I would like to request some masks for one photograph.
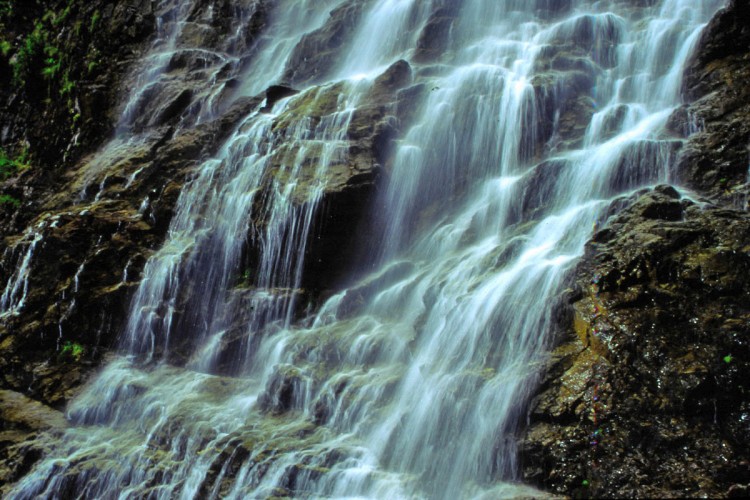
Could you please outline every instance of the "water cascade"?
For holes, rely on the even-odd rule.
[[[202,163],[181,192],[165,243],[148,261],[120,338],[120,353],[66,410],[71,425],[56,447],[14,487],[12,498],[264,498],[272,496],[355,498],[465,498],[519,495],[516,437],[555,329],[556,309],[568,275],[597,223],[603,223],[613,201],[642,187],[675,180],[670,168],[679,142],[664,131],[670,114],[680,103],[681,74],[702,29],[723,0],[601,1],[586,0],[346,1],[277,0],[270,9],[263,37],[246,46],[231,38],[219,59],[233,61],[232,99],[223,99],[225,83],[211,83],[184,113],[181,128],[218,116],[235,100],[283,82],[300,92],[258,104],[213,156]],[[401,95],[421,96],[404,104],[399,136],[383,165],[385,183],[374,199],[369,245],[357,268],[349,269],[349,284],[318,306],[304,287],[305,257],[315,239],[324,193],[353,155],[349,135],[359,111],[378,94],[379,77],[395,68],[407,71],[411,82]],[[144,98],[156,103],[194,1],[165,0],[174,8],[163,22],[136,89],[127,99],[117,140],[128,142],[159,115],[132,114]],[[329,20],[329,11],[351,7],[349,39],[317,73],[304,77],[293,69],[303,59],[295,49]],[[38,239],[34,232],[2,297],[3,315],[23,306],[24,276]],[[441,33],[442,53],[434,58],[420,35],[435,27],[435,11],[450,23]],[[244,3],[233,22],[238,30],[253,14],[256,2]]]

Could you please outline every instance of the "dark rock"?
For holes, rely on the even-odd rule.
[[[574,319],[558,348],[551,354],[542,386],[530,409],[530,426],[521,444],[526,479],[557,493],[589,495],[606,498],[637,495],[659,496],[723,496],[734,486],[750,479],[749,461],[745,420],[750,399],[750,331],[747,327],[750,319],[750,289],[745,278],[750,270],[747,248],[750,241],[750,217],[744,212],[701,208],[691,202],[680,201],[675,190],[667,185],[638,195],[631,204],[595,235],[577,271],[578,287],[585,292],[572,303]]]
[[[188,89],[183,89],[175,98],[175,99],[167,104],[160,113],[156,121],[156,125],[162,125],[178,117],[190,104],[193,96],[192,90]]]
[[[750,45],[750,7],[746,1],[733,0],[714,17],[704,31],[693,59],[688,66],[684,77],[683,92],[690,103],[685,110],[679,112],[682,117],[673,120],[683,125],[675,127],[691,134],[677,165],[677,170],[683,182],[695,189],[739,208],[745,208],[747,203],[748,139],[750,135],[750,121],[746,120],[750,112],[750,88],[746,83],[750,78],[750,53],[744,48]]]
[[[54,436],[58,435],[67,427],[67,423],[62,413],[46,406],[19,393],[0,389],[0,494],[5,495],[4,485],[10,485],[29,472],[33,465],[38,461],[43,458],[48,441]]]
[[[456,19],[457,13],[457,9],[453,6],[444,6],[435,10],[428,19],[420,34],[413,57],[414,62],[432,62],[439,58],[448,46],[450,31]]]
[[[130,295],[138,283],[141,271],[148,257],[164,238],[184,179],[205,155],[210,154],[250,111],[258,107],[261,99],[247,99],[239,101],[218,120],[176,134],[170,129],[157,129],[139,144],[113,142],[107,148],[85,159],[68,173],[68,182],[58,184],[57,191],[39,200],[45,211],[31,223],[41,235],[40,243],[35,249],[29,270],[28,293],[22,311],[0,320],[1,386],[23,392],[57,408],[62,408],[115,343],[128,307]],[[30,246],[28,238],[10,236],[5,242],[8,249],[0,267],[0,275],[7,281]],[[66,352],[66,345],[81,350],[75,357]]]
[[[270,111],[275,103],[281,99],[297,94],[299,91],[287,86],[279,85],[273,85],[266,90],[266,104],[263,110],[266,111]]]
[[[356,0],[349,2],[344,2],[336,8],[330,12],[329,18],[321,28],[305,35],[295,48],[287,64],[282,81],[294,87],[305,87],[315,82],[333,68],[335,64],[339,61],[340,53],[338,49],[348,42],[364,9],[365,3],[360,0]]]

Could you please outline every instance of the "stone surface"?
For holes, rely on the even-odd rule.
[[[121,90],[136,83],[133,65],[148,48],[158,13],[150,0],[29,1],[1,22],[11,50],[0,58],[0,115],[2,147],[15,156],[28,149],[31,168],[0,182],[0,193],[17,197],[21,208],[5,204],[0,209],[1,246],[0,283],[12,276],[37,231],[42,236],[31,263],[29,294],[21,312],[0,321],[0,484],[15,481],[26,472],[65,425],[60,411],[112,349],[145,261],[163,240],[183,183],[251,111],[269,112],[283,98],[292,103],[274,119],[279,139],[277,165],[283,162],[285,133],[304,120],[310,130],[338,110],[343,82],[310,88],[338,62],[335,49],[348,42],[366,1],[341,2],[321,28],[303,36],[281,83],[256,97],[236,100],[237,79],[267,21],[267,1],[196,1],[172,57],[150,95],[135,104],[139,114],[129,127],[136,139],[108,142],[122,109]],[[561,338],[549,360],[521,443],[524,479],[551,492],[575,496],[746,496],[750,482],[748,381],[750,377],[750,284],[750,220],[746,212],[750,95],[748,2],[735,0],[710,23],[685,77],[686,104],[669,120],[675,147],[685,142],[674,168],[681,183],[694,189],[693,202],[666,185],[613,203],[611,220],[597,232],[567,290],[568,304],[560,310]],[[389,174],[388,152],[430,89],[430,75],[446,52],[456,12],[449,2],[437,2],[433,15],[420,29],[414,68],[402,60],[385,70],[353,113],[343,141],[345,153],[330,168],[300,290],[280,290],[276,293],[299,294],[303,306],[323,299],[351,267],[361,220],[381,180]],[[522,155],[530,162],[541,153],[578,147],[594,109],[593,82],[613,62],[605,44],[592,44],[589,18],[576,20],[574,43],[546,48],[532,83],[539,122]],[[30,61],[23,84],[11,81],[20,48],[47,10],[56,14],[43,25],[65,55],[63,70],[76,85],[61,94],[61,78],[50,82],[39,77],[45,62],[38,57]],[[268,418],[292,418],[294,385],[316,383],[315,373],[283,368],[262,401]],[[226,450],[236,458],[228,470],[252,454],[269,465],[275,449],[257,450],[250,430],[247,435],[227,436]],[[279,495],[293,495],[298,477],[320,473],[341,458],[332,449],[329,456],[290,468]],[[353,312],[377,284],[403,272],[397,266],[354,289],[343,299],[344,309]],[[324,424],[346,385],[348,380],[315,406],[314,423]],[[570,1],[539,0],[540,15],[553,19],[572,10]],[[295,436],[271,445],[281,448],[301,446],[318,431],[306,421]],[[325,334],[317,347],[323,360],[336,354],[335,335]],[[294,203],[303,203],[311,179],[302,175]],[[218,469],[207,476],[202,492],[221,487]],[[227,19],[233,10],[242,8],[246,23],[234,27]],[[246,333],[229,333],[226,350],[235,349]],[[543,183],[533,182],[527,196],[544,197]],[[561,167],[552,160],[539,176],[554,176]],[[215,110],[204,107],[204,98],[216,88]],[[215,55],[220,52],[245,55],[230,63]],[[257,249],[247,248],[246,265],[252,267]],[[264,184],[266,190],[280,169],[272,169]],[[651,5],[645,0],[632,3],[634,10]],[[619,36],[616,23],[608,30],[613,39]],[[559,118],[549,114],[562,103]],[[299,350],[314,348],[300,341]]]
[[[339,62],[338,50],[351,39],[357,21],[363,12],[366,3],[361,0],[354,0],[347,2],[343,2],[330,13],[329,17],[322,27],[303,36],[299,43],[292,53],[284,73],[283,81],[294,87],[304,87],[316,83],[316,79],[330,70]]]
[[[669,129],[686,143],[676,153],[675,172],[681,183],[695,190],[688,199],[667,185],[613,202],[608,222],[595,234],[571,279],[568,306],[561,309],[559,345],[550,355],[539,390],[530,407],[529,427],[523,432],[521,444],[524,479],[547,490],[576,497],[737,497],[746,493],[750,482],[750,339],[749,275],[750,269],[750,216],[746,213],[750,95],[747,91],[750,21],[747,2],[733,0],[708,25],[685,75],[684,93],[689,102],[671,116]]]
[[[671,187],[663,186],[636,196],[625,209],[595,235],[576,274],[571,312],[565,322],[569,327],[550,358],[545,379],[530,412],[531,425],[522,443],[525,477],[555,492],[598,497],[621,497],[726,496],[732,486],[750,483],[750,458],[746,444],[750,438],[750,289],[746,277],[750,271],[750,218],[745,212],[700,205],[682,198]]]
[[[34,463],[42,457],[45,450],[46,443],[65,429],[67,425],[62,413],[54,410],[17,392],[5,390],[0,390],[0,495],[4,494],[4,485],[10,484],[24,475]]]
[[[176,44],[179,48],[147,99],[129,131],[139,133],[106,142],[122,106],[112,95],[81,109],[82,128],[90,127],[88,139],[66,157],[64,137],[42,148],[32,140],[27,141],[33,167],[2,182],[3,191],[20,197],[21,208],[5,207],[1,224],[4,252],[0,264],[0,279],[5,283],[16,272],[38,234],[39,241],[29,262],[28,290],[22,310],[0,320],[0,386],[25,394],[61,410],[115,344],[132,294],[147,259],[164,239],[182,184],[252,110],[257,110],[266,96],[267,111],[279,100],[298,92],[289,86],[274,86],[255,98],[235,99],[230,92],[218,95],[220,116],[195,125],[196,105],[210,88],[207,73],[218,69],[215,61],[199,57],[191,48],[199,43],[209,49],[242,51],[251,47],[258,33],[264,28],[265,3],[261,1],[231,2],[197,1]],[[308,245],[302,306],[315,301],[341,278],[362,216],[380,176],[387,149],[398,130],[396,95],[411,82],[411,67],[402,60],[383,73],[351,118],[341,160],[330,168],[313,238],[320,244]],[[136,12],[137,0],[77,7],[56,28],[65,33],[97,13],[108,27],[110,38],[91,35],[88,49],[111,54],[112,70],[102,73],[109,85],[135,85],[137,73],[129,69],[148,44],[147,23],[162,13],[146,7]],[[281,142],[288,128],[304,119],[312,127],[337,110],[342,83],[311,89],[294,99],[294,104],[275,120]],[[46,133],[41,123],[19,115],[2,142],[10,150],[26,135]],[[67,103],[39,103],[32,100],[33,82],[28,82],[0,108],[0,113],[12,114],[20,97],[31,106],[50,106],[62,114]],[[245,22],[236,36],[227,42],[227,10],[243,9]],[[32,8],[13,11],[28,25],[45,12],[35,2]],[[230,82],[242,65],[222,69],[215,86]],[[305,203],[308,188],[303,177],[294,203]],[[79,45],[65,45],[71,59],[78,57]],[[332,12],[331,22],[336,24],[339,15],[349,16],[357,14]],[[283,162],[284,146],[279,142],[278,163]],[[247,248],[249,266],[257,249]],[[122,46],[117,52],[108,45],[119,40]],[[273,169],[263,185],[270,187]],[[254,223],[263,226],[262,216]],[[125,32],[119,39],[113,33]]]
[[[673,118],[673,128],[681,133],[698,131],[689,138],[676,168],[678,177],[686,184],[722,202],[743,209],[747,208],[748,193],[747,178],[750,161],[750,122],[747,118],[750,114],[750,88],[747,84],[750,79],[750,52],[746,49],[750,44],[750,5],[742,0],[732,0],[726,8],[714,17],[705,30],[693,60],[687,69],[684,82],[684,93],[689,102],[683,109],[678,110]]]

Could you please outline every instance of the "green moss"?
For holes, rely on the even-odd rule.
[[[44,50],[46,57],[44,62],[44,66],[42,70],[42,76],[49,80],[54,79],[61,68],[62,62],[57,56],[59,51],[55,46],[47,46]]]
[[[314,88],[304,93],[294,97],[287,107],[274,124],[274,130],[283,130],[291,127],[296,123],[305,118],[310,118],[318,121],[321,117],[332,114],[338,110],[339,103],[339,99],[343,91],[344,83],[336,83],[336,84]]]
[[[69,357],[78,362],[84,354],[85,350],[82,345],[75,342],[66,341],[60,353],[61,357]]]
[[[56,27],[68,18],[73,6],[74,0],[69,0],[66,6],[62,11],[58,12],[53,12],[53,15],[51,21],[52,26]]]
[[[37,21],[34,26],[34,30],[25,37],[22,42],[12,66],[13,72],[13,80],[14,84],[19,86],[24,85],[31,69],[33,65],[34,60],[42,55],[42,50],[46,36],[45,30],[41,21]]]
[[[0,43],[0,54],[1,52],[3,57],[8,57],[9,54],[12,49],[12,45],[9,41],[5,40],[1,40]]]
[[[21,204],[20,200],[10,195],[5,194],[1,194],[0,197],[0,205],[10,205],[15,208],[19,208]]]
[[[89,33],[93,33],[98,23],[101,18],[101,14],[99,10],[97,8],[92,15],[91,20],[89,26]]]
[[[0,148],[0,179],[4,180],[14,176],[30,167],[28,163],[28,153],[26,149],[22,150],[20,154],[15,157],[11,157],[4,149]]]
[[[66,70],[63,76],[61,83],[59,92],[61,96],[68,94],[75,88],[75,82],[70,78],[69,71]]]
[[[11,16],[13,12],[13,8],[12,4],[10,0],[0,0],[0,18],[10,17]]]

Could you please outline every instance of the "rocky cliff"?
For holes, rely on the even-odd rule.
[[[0,319],[0,387],[4,390],[0,438],[0,485],[18,477],[41,455],[27,444],[40,431],[60,430],[61,410],[114,347],[131,297],[146,261],[164,239],[182,186],[246,116],[298,91],[285,85],[269,88],[255,97],[236,98],[233,91],[265,23],[266,2],[195,2],[190,12],[176,13],[177,3],[166,2],[159,11],[151,0],[93,1],[62,0],[55,2],[0,2],[2,37],[0,107],[2,130],[2,170],[0,180],[0,224],[3,235],[0,266],[5,314]],[[310,247],[304,285],[309,302],[336,283],[345,265],[338,252],[349,245],[370,199],[388,143],[396,130],[395,93],[410,82],[410,66],[403,62],[385,72],[349,124],[349,152],[330,172],[314,237],[323,243]],[[301,93],[275,126],[281,130],[295,121],[306,120],[310,127],[336,110],[339,87],[333,86]],[[182,15],[174,52],[157,82],[144,93],[132,96],[142,72],[149,70],[147,54],[161,44],[169,23],[174,23]],[[327,25],[307,37],[332,46],[346,42],[343,38],[330,39],[329,32],[344,21],[333,14]],[[255,248],[248,248],[245,266],[252,267]],[[272,189],[274,171],[270,172],[263,189]],[[289,76],[289,86],[305,78]],[[279,161],[289,152],[279,147]],[[232,60],[214,54],[236,54]],[[132,98],[125,104],[121,96],[130,94]],[[258,213],[267,213],[270,208],[258,207]],[[254,223],[263,226],[262,214]],[[243,20],[234,26],[229,19]]]
[[[671,117],[673,133],[686,138],[676,160],[676,177],[693,191],[678,192],[670,186],[661,186],[613,203],[610,218],[595,234],[571,280],[569,302],[561,316],[560,345],[552,352],[540,390],[530,409],[528,429],[522,441],[525,478],[551,491],[581,497],[745,497],[750,485],[750,385],[750,319],[748,277],[750,269],[750,218],[747,213],[748,129],[748,100],[750,15],[747,2],[733,0],[707,27],[685,76],[684,93],[687,104]]]
[[[174,42],[178,49],[153,87],[124,103],[121,98],[137,86],[145,54],[164,40],[156,19],[170,19],[170,3],[159,12],[151,0],[0,1],[0,111],[2,158],[0,177],[1,283],[8,283],[2,300],[9,311],[0,320],[0,485],[19,479],[44,452],[45,445],[67,426],[61,410],[114,348],[132,294],[147,260],[164,240],[181,189],[249,112],[262,112],[276,100],[293,96],[293,103],[275,119],[274,130],[303,122],[312,127],[337,110],[341,89],[337,84],[315,87],[316,78],[335,63],[335,48],[350,41],[352,21],[362,14],[363,2],[347,2],[332,11],[322,27],[304,35],[283,73],[280,85],[237,99],[239,79],[267,27],[268,1],[198,2],[184,17],[186,26]],[[743,496],[750,483],[749,329],[750,218],[746,215],[750,98],[748,93],[750,32],[748,2],[735,0],[710,23],[685,76],[685,105],[669,120],[674,142],[680,146],[674,166],[676,180],[692,192],[661,186],[613,203],[609,218],[596,232],[560,306],[558,344],[544,370],[541,387],[530,408],[528,428],[521,437],[524,480],[555,493],[577,496]],[[329,172],[314,241],[309,247],[303,283],[306,304],[318,302],[343,276],[363,219],[382,176],[388,175],[388,148],[416,104],[430,90],[417,83],[409,63],[400,60],[382,73],[349,122],[344,156]],[[545,116],[525,156],[535,158],[541,147],[565,149],[580,143],[593,109],[593,66],[581,64],[591,56],[605,69],[609,56],[593,43],[586,47],[554,47],[542,59],[533,84],[541,110],[563,106],[562,117]],[[440,55],[456,15],[449,1],[434,10],[419,39],[413,60],[428,64]],[[248,246],[243,265],[252,269],[258,249]],[[242,24],[231,24],[228,13],[242,9]],[[271,170],[263,185],[269,189],[278,170]],[[279,158],[292,153],[279,144]],[[172,362],[183,362],[178,349]],[[262,228],[263,216],[252,223]]]

